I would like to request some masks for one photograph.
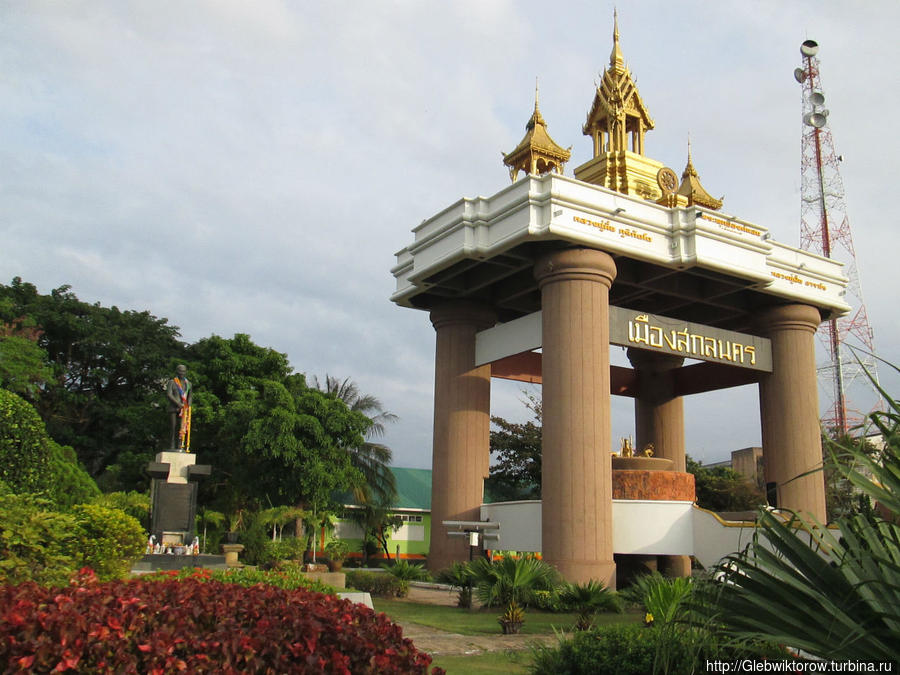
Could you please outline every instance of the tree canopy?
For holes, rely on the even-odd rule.
[[[22,394],[37,409],[50,436],[62,446],[70,446],[81,463],[106,491],[146,490],[149,482],[144,468],[156,453],[169,447],[169,425],[165,410],[164,387],[178,363],[184,363],[194,387],[192,449],[214,468],[213,478],[201,484],[201,502],[225,513],[290,504],[321,512],[336,510],[335,495],[365,488],[366,476],[376,476],[390,458],[390,451],[367,440],[393,418],[374,397],[361,395],[349,379],[341,387],[321,390],[307,384],[304,374],[294,372],[285,354],[254,343],[246,333],[227,338],[214,335],[189,345],[179,339],[178,328],[148,312],[126,311],[83,302],[65,285],[41,295],[35,286],[15,277],[9,286],[0,284],[0,388]],[[63,447],[42,451],[43,467],[72,457]],[[74,469],[66,473],[71,482],[78,478]]]

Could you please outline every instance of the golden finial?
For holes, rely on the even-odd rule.
[[[536,76],[535,81],[535,111],[539,110],[538,109],[539,97],[539,85],[538,76]]]
[[[613,49],[610,58],[610,66],[615,67],[617,66],[624,67],[624,58],[619,45],[619,32],[617,20],[617,9],[614,7],[614,30],[613,34],[614,42]]]

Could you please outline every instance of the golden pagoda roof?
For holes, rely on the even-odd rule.
[[[646,106],[640,96],[634,80],[627,66],[619,44],[619,33],[616,13],[614,13],[614,43],[610,57],[609,67],[604,71],[600,84],[597,89],[583,129],[585,135],[593,135],[595,129],[605,133],[610,133],[610,127],[614,125],[617,119],[625,118],[625,132],[632,132],[638,124],[645,130],[654,129],[654,123]],[[624,150],[626,148],[610,147],[610,151]]]
[[[504,164],[510,168],[510,177],[514,182],[519,171],[535,174],[542,174],[554,171],[561,174],[564,165],[571,157],[570,149],[565,149],[560,146],[549,136],[546,123],[539,110],[538,90],[536,84],[534,110],[526,125],[526,135],[513,151],[504,155]]]
[[[682,174],[682,180],[676,194],[684,196],[688,201],[688,205],[699,205],[713,210],[717,210],[721,208],[723,204],[723,200],[713,198],[703,187],[700,181],[698,173],[692,163],[690,141],[688,143],[688,157],[686,166]]]

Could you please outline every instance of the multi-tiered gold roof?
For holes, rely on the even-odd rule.
[[[593,158],[575,169],[577,179],[629,195],[641,197],[670,207],[696,205],[711,209],[720,209],[723,202],[710,196],[702,186],[690,156],[680,184],[676,173],[662,163],[645,155],[645,134],[656,126],[641,96],[621,50],[617,17],[614,12],[613,46],[608,66],[602,74],[583,128],[583,133],[593,139]],[[513,181],[521,170],[535,175],[554,171],[560,174],[570,154],[551,139],[539,110],[536,91],[534,112],[526,126],[526,135],[514,151],[504,155],[504,162],[510,169],[510,175]]]
[[[570,158],[571,154],[570,149],[565,149],[560,146],[549,136],[546,123],[539,110],[538,89],[536,84],[534,111],[526,125],[526,135],[514,150],[504,156],[504,164],[509,167],[511,181],[515,181],[520,170],[528,174],[540,175],[551,172],[562,174],[564,165]]]

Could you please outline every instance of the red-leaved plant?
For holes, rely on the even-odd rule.
[[[385,615],[334,596],[303,590],[287,590],[264,584],[249,587],[195,579],[160,581],[141,580],[98,582],[89,570],[82,570],[68,588],[47,589],[32,583],[0,587],[0,672],[42,673],[61,672],[124,674],[213,673],[302,673],[443,674],[442,668],[429,669],[432,657],[418,650]]]

